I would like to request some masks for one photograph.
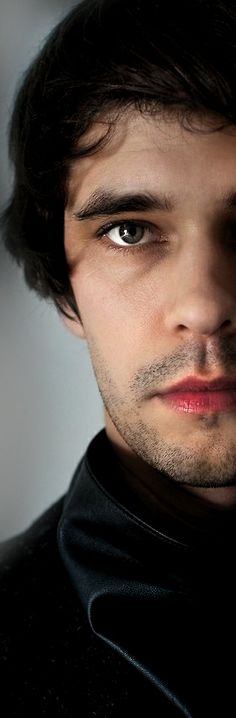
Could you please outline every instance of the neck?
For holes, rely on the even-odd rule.
[[[236,510],[236,487],[202,488],[179,484],[146,463],[128,447],[116,429],[106,426],[106,432],[114,450],[125,485],[129,492],[134,508],[139,508],[148,513],[154,522],[158,521],[161,515],[168,522],[174,521],[175,525],[190,527],[194,529],[210,530],[216,527],[224,527],[232,517],[234,522]]]

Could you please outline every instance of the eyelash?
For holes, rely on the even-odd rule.
[[[104,225],[96,232],[96,238],[103,242],[108,250],[116,253],[121,252],[125,254],[145,251],[157,243],[155,242],[148,242],[144,244],[134,244],[128,247],[116,245],[106,238],[105,234],[115,228],[120,227],[128,223],[132,226],[145,228],[148,229],[153,228],[153,225],[146,222],[139,221],[127,219],[120,222],[115,222]],[[158,244],[164,244],[164,237],[158,229],[156,228],[159,237]]]

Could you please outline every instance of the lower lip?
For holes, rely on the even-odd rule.
[[[153,398],[161,399],[162,402],[170,408],[178,412],[183,413],[199,414],[209,412],[228,412],[236,410],[236,390],[219,390],[217,391],[208,391],[196,392],[190,391],[182,392],[178,391],[163,395],[157,395]]]

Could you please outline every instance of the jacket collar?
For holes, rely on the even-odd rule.
[[[204,654],[200,664],[196,665],[194,657],[202,653],[202,643],[204,631],[210,633],[211,629],[207,607],[211,607],[212,631],[214,626],[212,603],[215,590],[219,593],[219,566],[228,581],[228,554],[224,547],[218,547],[217,553],[213,544],[205,545],[180,542],[173,536],[159,530],[132,512],[128,500],[128,506],[121,502],[119,486],[120,475],[110,441],[104,429],[94,437],[76,470],[66,497],[62,515],[58,527],[58,544],[60,553],[75,589],[84,606],[92,631],[131,662],[179,709],[181,715],[192,716],[192,700],[196,701],[195,688],[196,672],[203,688],[207,678],[209,686],[209,668],[204,664]]]

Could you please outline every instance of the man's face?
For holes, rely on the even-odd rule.
[[[190,376],[210,380],[223,375],[236,376],[236,206],[227,207],[225,197],[236,191],[236,126],[210,133],[209,126],[197,117],[194,124],[201,132],[187,132],[174,118],[142,116],[137,112],[123,114],[109,143],[95,154],[75,161],[71,167],[69,182],[69,200],[65,215],[65,250],[71,269],[71,281],[83,325],[64,320],[70,330],[87,341],[93,367],[104,405],[107,433],[133,459],[137,458],[147,470],[164,470],[174,481],[201,487],[236,485],[236,402],[226,409],[204,409],[200,412],[173,409],[159,397],[150,398],[150,393],[159,392]],[[147,202],[128,204],[127,195],[144,195],[163,198],[165,194],[171,200],[173,207],[147,206]],[[86,142],[104,133],[104,127],[98,124],[87,134]],[[115,207],[113,198],[106,210],[108,193],[124,199],[123,206]],[[102,198],[100,210],[95,208],[100,194]]]

